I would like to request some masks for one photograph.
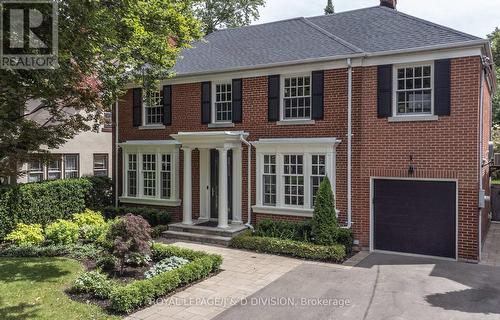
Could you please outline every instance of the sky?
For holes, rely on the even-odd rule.
[[[491,33],[497,26],[500,27],[500,0],[398,0],[397,9],[405,13],[459,30],[480,37],[485,38],[487,34]],[[262,23],[304,16],[302,17],[314,16],[323,14],[323,10],[327,4],[327,0],[266,0],[266,6],[260,9],[260,19],[254,23]],[[333,0],[335,8],[335,12],[339,12],[379,5],[380,0]]]

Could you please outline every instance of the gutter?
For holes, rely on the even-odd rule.
[[[347,150],[347,216],[348,218],[346,227],[349,229],[352,227],[352,60],[347,58],[348,72],[348,128],[347,139],[348,143]]]
[[[244,138],[243,134],[240,134],[240,141],[246,145],[248,149],[247,166],[247,206],[248,214],[247,212],[248,218],[247,222],[245,225],[253,231],[254,228],[251,223],[252,215],[252,191],[251,187],[252,187],[251,181],[252,173],[251,167],[252,155],[252,145]]]

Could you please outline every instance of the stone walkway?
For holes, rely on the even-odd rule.
[[[500,267],[500,223],[492,223],[489,230],[483,249],[483,254],[481,264]]]
[[[172,243],[182,247],[223,255],[222,272],[215,276],[192,286],[164,300],[158,299],[157,304],[137,312],[128,317],[129,320],[158,320],[162,319],[183,320],[207,320],[212,318],[263,288],[290,271],[303,264],[312,264],[321,265],[333,268],[348,268],[343,266],[337,265],[303,261],[296,259],[219,247],[185,242]]]

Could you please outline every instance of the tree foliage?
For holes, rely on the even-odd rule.
[[[264,6],[265,0],[200,0],[195,3],[194,8],[195,14],[202,22],[204,34],[208,34],[220,29],[238,27],[248,25],[254,20],[259,19],[259,7]]]
[[[194,0],[58,0],[58,35],[59,39],[58,60],[59,67],[51,70],[0,70],[0,181],[10,177],[14,180],[19,173],[18,163],[26,162],[33,153],[46,154],[46,150],[57,148],[83,130],[91,130],[94,123],[102,118],[102,111],[108,108],[122,94],[121,90],[127,82],[143,82],[147,89],[152,88],[158,78],[168,76],[180,50],[201,36],[201,26],[193,13]],[[254,14],[250,8],[249,15]],[[48,156],[42,160],[48,161]]]
[[[332,0],[328,0],[328,1],[327,5],[324,10],[325,15],[335,14],[333,13],[335,13],[334,8],[334,4],[333,6]]]
[[[496,70],[498,84],[500,84],[500,29],[497,27],[494,32],[489,35],[488,34],[488,38],[491,42],[493,58]],[[496,95],[493,101],[493,124],[500,125],[500,90],[498,90]]]

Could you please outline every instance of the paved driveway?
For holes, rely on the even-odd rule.
[[[371,255],[352,269],[332,268],[319,265],[305,264],[300,265],[261,290],[246,299],[243,304],[234,306],[220,314],[215,319],[221,320],[309,319],[313,320],[328,319],[419,319],[500,319],[500,267],[469,264],[377,253]],[[283,296],[287,299],[276,299]]]

